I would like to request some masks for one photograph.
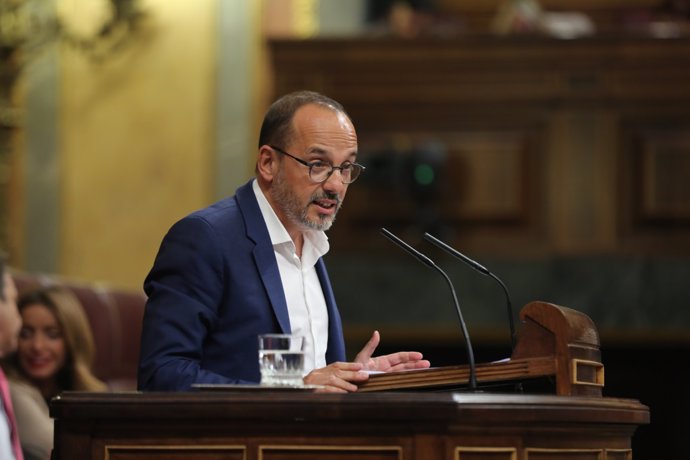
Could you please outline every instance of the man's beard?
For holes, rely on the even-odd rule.
[[[280,168],[274,179],[271,189],[271,195],[279,207],[289,220],[306,230],[325,231],[329,230],[335,220],[336,215],[342,204],[337,194],[316,192],[310,197],[306,205],[303,208],[298,197],[285,179],[282,168]],[[336,201],[336,212],[331,215],[327,215],[319,214],[318,220],[312,220],[308,218],[309,207],[314,201],[320,199],[328,199]]]

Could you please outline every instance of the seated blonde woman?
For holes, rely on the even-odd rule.
[[[16,353],[9,358],[5,364],[9,379],[22,446],[26,459],[48,459],[53,444],[52,421],[48,412],[48,402],[63,391],[106,391],[108,386],[92,374],[91,367],[95,351],[94,342],[89,323],[79,301],[71,291],[60,287],[43,287],[23,293],[17,302],[22,321]]]

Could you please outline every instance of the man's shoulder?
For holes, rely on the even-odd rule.
[[[216,220],[223,217],[237,209],[237,202],[235,196],[233,195],[224,198],[212,204],[197,210],[189,214],[186,218],[201,218],[209,220]]]
[[[186,216],[184,219],[191,218],[196,218],[204,220],[211,224],[221,223],[227,220],[231,220],[237,217],[244,203],[249,199],[254,199],[250,182],[238,188],[234,195],[223,198],[210,205],[195,211]]]

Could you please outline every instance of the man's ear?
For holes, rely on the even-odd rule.
[[[278,166],[278,161],[272,149],[265,145],[260,148],[257,161],[257,175],[261,176],[266,181],[272,181],[277,170]]]

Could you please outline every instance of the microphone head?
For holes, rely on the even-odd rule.
[[[396,236],[391,232],[385,228],[381,228],[381,233],[391,241],[407,252],[414,257],[424,264],[434,269],[436,266],[434,262],[426,256]]]
[[[491,275],[490,271],[482,265],[465,255],[461,253],[447,244],[435,237],[428,233],[424,233],[424,239],[430,242],[454,257],[458,258],[464,262],[469,266],[485,275]]]

